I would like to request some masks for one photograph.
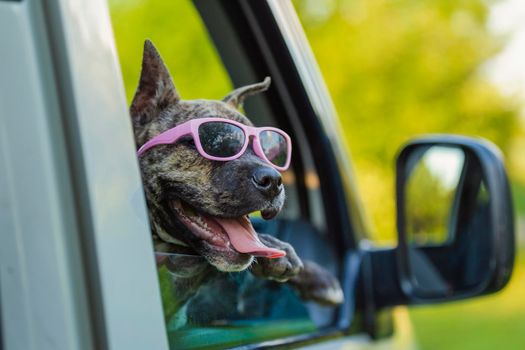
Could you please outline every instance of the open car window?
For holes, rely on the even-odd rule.
[[[331,326],[335,320],[335,308],[302,301],[297,292],[287,284],[254,277],[249,269],[243,272],[221,273],[213,272],[213,277],[203,278],[196,289],[193,282],[177,271],[181,258],[195,266],[213,270],[203,257],[197,256],[188,257],[181,254],[157,254],[157,260],[169,263],[159,265],[158,272],[169,342],[172,349],[212,346],[226,347],[258,342],[311,332]],[[221,99],[234,88],[205,27],[191,1],[187,0],[166,1],[154,0],[139,0],[130,2],[110,0],[110,8],[113,25],[128,101],[132,99],[138,82],[144,39],[150,39],[159,50],[183,99]],[[334,246],[326,234],[326,225],[318,175],[311,159],[305,158],[298,162],[292,157],[292,164],[289,170],[282,174],[287,198],[282,211],[273,220],[263,220],[258,212],[251,215],[252,224],[257,232],[269,234],[291,244],[302,259],[313,260],[337,276],[338,269]],[[268,96],[264,94],[252,97],[246,109],[247,116],[257,126],[269,126],[282,127],[284,116],[272,114],[267,102]],[[294,157],[303,157],[309,154],[308,145],[304,139],[300,144],[304,148],[301,153],[294,153]],[[284,129],[292,138],[299,137],[293,130]],[[180,299],[186,300],[185,293],[191,293],[191,297],[181,304]],[[297,182],[297,173],[306,178]]]

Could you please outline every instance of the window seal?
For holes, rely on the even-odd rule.
[[[319,115],[305,88],[307,83],[299,73],[283,34],[267,1],[220,0],[216,2],[208,2],[204,0],[193,0],[234,84],[239,85],[246,83],[246,79],[261,79],[268,75],[272,76],[272,83],[277,88],[269,90],[268,99],[275,111],[284,112],[290,124],[291,114],[301,118],[299,124],[305,133],[313,154],[314,163],[321,179],[321,189],[328,225],[327,229],[330,241],[337,248],[340,281],[347,292],[348,288],[357,288],[357,281],[348,275],[347,257],[359,251],[358,238],[366,234],[359,206],[353,178],[343,179],[341,175],[346,173],[341,167],[340,148],[336,147],[337,141],[329,138],[322,119],[334,117],[330,115]],[[366,326],[350,329],[351,320],[359,317],[365,312],[363,319],[370,319],[368,307],[363,310],[363,301],[347,300],[338,309],[331,326],[311,333],[242,346],[237,349],[256,349],[322,340],[325,336],[336,337],[348,334],[366,333]],[[235,40],[240,42],[241,52],[226,52]],[[356,298],[372,298],[365,290],[355,290]],[[246,68],[241,66],[247,62],[250,67]],[[349,310],[354,310],[354,315],[349,315]],[[350,303],[356,302],[356,310]],[[227,28],[220,27],[226,22]]]

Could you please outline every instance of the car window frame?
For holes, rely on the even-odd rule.
[[[69,169],[59,169],[71,175],[72,192],[77,204],[74,208],[81,226],[80,239],[83,243],[86,283],[90,284],[90,305],[97,348],[138,348],[143,344],[153,348],[167,348],[163,319],[144,198],[140,192],[141,182],[134,150],[134,144],[106,0],[97,0],[79,3],[72,0],[51,0],[43,3],[43,16],[38,23],[44,23],[44,33],[49,41],[53,71],[59,93],[61,120],[68,156]],[[266,2],[221,1],[220,6],[241,9],[242,18],[251,24],[246,34],[257,37],[255,50],[251,53],[263,58],[266,50],[269,55],[256,74],[270,71],[278,92],[272,107],[296,116],[290,120],[301,128],[312,145],[314,138],[320,146],[313,149],[315,162],[321,177],[326,210],[332,219],[328,231],[339,242],[342,283],[346,286],[349,278],[344,268],[349,253],[355,252],[358,220],[350,222],[348,215],[355,216],[355,209],[349,210],[347,199],[352,190],[341,176],[341,159],[337,159],[333,149],[339,142],[337,138],[329,138],[322,120],[332,117],[319,114],[305,88],[307,84],[298,72],[297,67],[283,39],[283,35],[276,23],[274,15]],[[297,343],[341,335],[349,323],[343,318],[350,305],[344,304],[334,328],[310,334],[276,340],[280,345]],[[129,180],[117,201],[108,209],[104,202],[109,180],[104,176],[109,168]],[[271,35],[260,37],[261,19],[267,19]],[[113,223],[125,225],[129,218],[143,220],[135,228],[133,224],[117,230]],[[239,85],[244,76],[230,72],[235,84]],[[270,48],[267,40],[272,40],[282,51]],[[99,81],[95,76],[104,76],[104,89]],[[262,343],[249,345],[254,348],[266,345]],[[108,214],[116,214],[111,220],[106,219]],[[287,62],[281,68],[277,67],[282,61]],[[260,18],[253,15],[259,12],[263,14]],[[122,233],[128,238],[122,242]],[[130,261],[135,269],[129,270]],[[283,72],[284,66],[291,71]]]
[[[333,326],[310,334],[281,339],[276,342],[253,343],[250,348],[258,348],[273,344],[286,345],[318,340],[328,337],[337,337],[344,333],[375,333],[377,312],[372,302],[373,287],[368,284],[369,279],[365,277],[357,290],[357,276],[360,272],[361,262],[371,263],[363,259],[359,247],[361,240],[370,236],[356,188],[348,154],[338,124],[338,120],[329,95],[292,4],[288,1],[269,1],[249,2],[238,0],[222,0],[211,3],[204,0],[193,0],[211,36],[227,70],[235,85],[241,85],[249,81],[261,80],[267,75],[271,75],[276,89],[266,94],[274,113],[286,116],[290,122],[292,138],[299,130],[312,147],[314,164],[320,175],[325,212],[331,224],[327,229],[339,249],[340,280],[347,296],[357,296],[344,302],[338,310],[338,314]],[[350,327],[354,318],[364,320],[361,326]],[[245,109],[250,113],[250,106],[248,102]],[[390,326],[391,316],[385,318]],[[358,296],[362,299],[356,302]]]

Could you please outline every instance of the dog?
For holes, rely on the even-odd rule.
[[[270,235],[255,233],[247,215],[258,210],[264,219],[270,219],[276,216],[284,204],[285,196],[284,189],[279,172],[267,164],[248,147],[243,155],[233,161],[215,161],[204,158],[196,151],[194,140],[187,138],[175,143],[153,147],[139,158],[139,162],[155,248],[157,252],[180,253],[169,259],[159,259],[159,265],[165,265],[176,278],[173,282],[178,293],[176,309],[182,307],[210,277],[227,272],[237,272],[249,269],[255,277],[290,284],[304,300],[312,300],[323,305],[337,305],[343,301],[343,294],[337,279],[320,266],[312,262],[304,262],[299,258],[291,245]],[[269,77],[260,83],[238,88],[230,93],[222,100],[182,100],[172,81],[170,74],[153,44],[147,40],[144,46],[141,74],[137,90],[131,103],[130,112],[136,144],[140,146],[165,131],[192,119],[211,117],[223,118],[251,126],[251,121],[238,110],[246,97],[267,90],[270,84]],[[284,251],[287,255],[277,258],[267,258],[237,251],[231,241],[230,233],[220,228],[226,222],[235,230],[243,230],[249,232],[254,242],[263,245],[263,249]],[[265,173],[265,187],[253,181],[256,172]],[[208,228],[198,230],[196,226]]]

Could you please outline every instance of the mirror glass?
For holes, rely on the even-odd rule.
[[[406,211],[406,230],[408,242],[413,245],[424,246],[441,245],[451,240],[452,231],[448,228],[450,221],[456,192],[463,168],[465,156],[461,149],[447,147],[436,146],[420,150],[420,155],[413,153],[413,162],[408,164],[410,176],[406,184],[406,195],[405,199]]]
[[[483,179],[482,170],[477,158],[470,155],[460,146],[422,145],[413,148],[404,165],[405,182],[403,187],[405,239],[408,250],[408,259],[409,275],[414,293],[423,297],[436,297],[449,296],[472,290],[486,281],[490,269],[491,225],[489,211],[490,198]]]

